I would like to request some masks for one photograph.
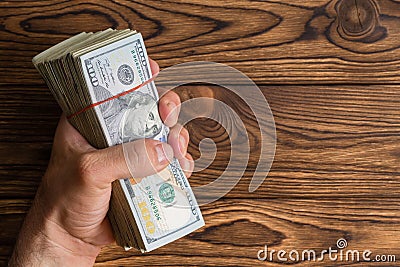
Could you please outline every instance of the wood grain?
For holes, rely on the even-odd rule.
[[[398,211],[400,207],[398,201],[391,199],[387,199],[379,201],[358,198],[351,200],[309,200],[301,199],[289,200],[277,199],[265,201],[261,200],[223,199],[201,208],[207,225],[200,230],[175,242],[150,253],[144,254],[134,251],[125,251],[121,248],[114,246],[109,246],[104,248],[98,258],[96,266],[166,266],[182,266],[183,261],[185,266],[253,266],[263,263],[257,259],[257,252],[266,245],[271,249],[298,250],[312,249],[319,253],[324,249],[336,248],[336,241],[340,238],[345,238],[348,243],[348,249],[363,251],[370,248],[374,255],[383,254],[400,256],[400,250],[397,245],[400,238],[400,232],[398,226],[400,219]],[[17,225],[22,222],[20,215],[30,207],[30,200],[0,200],[1,227],[8,227],[11,222]],[[10,252],[18,229],[14,226],[0,236],[2,247],[5,252]],[[307,262],[307,266],[321,266],[321,262]],[[345,262],[332,262],[329,266],[343,266]],[[0,261],[5,261],[4,253],[0,255]],[[366,263],[356,264],[348,263],[355,266],[361,266]]]
[[[34,55],[70,36],[82,31],[96,31],[111,27],[123,29],[129,27],[139,29],[144,35],[149,54],[160,63],[161,67],[167,67],[179,63],[197,60],[215,61],[225,63],[242,71],[259,84],[360,83],[398,83],[399,72],[400,40],[400,2],[388,0],[293,1],[207,1],[197,0],[175,1],[104,1],[29,1],[29,4],[21,1],[7,1],[0,4],[2,16],[0,22],[0,83],[28,84],[43,84],[42,80],[32,66],[31,60]]]
[[[235,198],[273,198],[277,197],[294,198],[350,198],[358,196],[367,197],[391,198],[400,196],[400,112],[399,103],[400,89],[396,86],[379,86],[262,86],[261,89],[271,108],[275,118],[277,134],[277,145],[275,158],[270,172],[263,185],[254,193],[248,193],[248,185],[257,165],[259,154],[259,133],[252,114],[243,102],[232,93],[219,87],[187,86],[176,90],[183,100],[212,92],[213,97],[225,102],[235,110],[247,127],[251,149],[251,154],[247,168],[240,182],[227,196]],[[48,161],[54,130],[60,113],[59,109],[45,87],[37,89],[8,86],[3,89],[0,121],[3,126],[0,130],[0,157],[2,177],[8,178],[0,189],[0,196],[13,198],[18,197],[32,197],[34,193],[31,187],[36,187]],[[200,157],[199,142],[205,138],[213,139],[217,148],[217,156],[209,168],[195,174],[191,180],[193,186],[205,185],[219,177],[225,169],[230,154],[229,139],[223,127],[210,120],[199,118],[186,125],[192,138],[188,149],[196,159]],[[23,173],[20,184],[11,179]],[[15,92],[13,100],[9,100],[5,92]],[[207,154],[213,151],[203,150]],[[11,154],[10,151],[20,151]]]
[[[254,193],[248,193],[248,184],[258,159],[255,155],[251,158],[244,176],[236,187],[223,199],[202,208],[206,218],[207,227],[171,245],[144,256],[139,255],[135,252],[124,252],[113,246],[104,248],[98,259],[99,265],[156,265],[166,261],[171,265],[180,265],[188,255],[193,255],[189,265],[219,266],[229,256],[228,265],[251,266],[257,264],[256,253],[266,243],[274,248],[318,249],[329,248],[339,237],[345,237],[358,249],[374,248],[375,253],[389,252],[397,255],[399,212],[399,143],[400,111],[398,106],[400,90],[395,86],[261,86],[262,90],[275,116],[278,140],[275,160],[270,173],[262,186]],[[4,126],[0,130],[1,139],[0,170],[2,181],[0,189],[0,214],[3,225],[0,229],[9,229],[11,225],[20,225],[45,169],[50,152],[52,136],[59,114],[59,109],[45,87],[29,88],[6,86],[3,91],[0,120]],[[215,139],[218,156],[209,168],[194,174],[191,183],[194,187],[206,184],[219,177],[223,170],[230,153],[226,145],[227,139],[226,132],[217,123],[204,119],[197,119],[187,125],[191,135],[190,150],[197,159],[200,155],[198,144],[203,138]],[[211,96],[228,104],[238,113],[250,132],[253,153],[257,153],[257,132],[251,112],[236,95],[217,86],[192,85],[176,89],[182,100],[203,96]],[[2,232],[0,259],[5,262],[11,252],[19,227],[14,228]],[[14,98],[9,99],[5,92],[15,91]]]
[[[80,31],[96,31],[110,27],[139,29],[144,35],[149,53],[163,68],[179,63],[197,60],[209,60],[225,63],[244,72],[258,84],[273,113],[276,126],[277,142],[275,159],[267,178],[257,191],[250,194],[248,188],[260,156],[260,130],[254,115],[244,101],[230,91],[216,86],[202,85],[189,85],[176,89],[182,100],[205,97],[218,99],[233,109],[245,125],[250,144],[249,162],[238,184],[222,199],[202,207],[207,226],[188,236],[148,254],[131,251],[126,252],[115,246],[105,246],[97,260],[96,266],[254,266],[264,264],[274,266],[286,264],[276,261],[270,264],[257,260],[257,252],[266,245],[273,249],[314,249],[318,251],[334,247],[339,237],[348,240],[349,249],[372,250],[374,254],[393,254],[400,260],[399,239],[400,211],[400,90],[398,86],[400,49],[400,2],[389,0],[353,0],[203,1],[199,0],[135,1],[2,1],[0,5],[0,266],[6,265],[13,248],[19,228],[34,196],[49,159],[54,131],[61,111],[31,63],[32,56]],[[189,150],[197,160],[196,166],[203,167],[215,151],[216,156],[209,167],[192,175],[191,186],[196,187],[212,182],[223,173],[230,155],[230,139],[221,124],[199,116],[215,115],[218,110],[207,100],[181,115],[200,117],[186,125],[191,135]],[[295,264],[302,266],[366,266],[365,262],[332,262],[326,259],[323,263],[308,261]],[[231,116],[221,116],[233,130],[232,138],[244,138]],[[236,165],[231,177],[237,177],[240,167]],[[259,110],[267,109],[259,102],[255,105]],[[204,142],[205,137],[214,142],[217,149],[209,142]],[[378,266],[395,266],[392,262]]]

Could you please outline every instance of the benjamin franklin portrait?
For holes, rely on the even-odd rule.
[[[99,106],[109,132],[111,139],[113,145],[131,141],[142,138],[153,138],[161,132],[162,128],[162,122],[158,112],[158,106],[156,100],[150,95],[138,91],[134,91],[124,96],[105,102]],[[106,89],[98,85],[94,90],[97,101],[100,101],[112,97],[112,94]]]

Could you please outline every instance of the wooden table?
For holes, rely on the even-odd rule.
[[[164,68],[179,63],[200,60],[221,62],[242,71],[256,82],[269,102],[275,119],[277,134],[276,156],[268,177],[257,191],[249,194],[248,186],[257,161],[252,157],[245,173],[237,186],[222,199],[202,207],[206,226],[184,238],[150,253],[142,255],[134,250],[126,252],[115,246],[104,247],[97,260],[97,265],[152,265],[250,266],[264,264],[257,259],[257,253],[267,245],[271,250],[313,249],[319,253],[325,249],[337,247],[336,241],[342,237],[348,241],[348,249],[371,250],[373,254],[395,255],[400,262],[400,87],[400,1],[380,0],[343,0],[205,1],[201,0],[163,1],[4,1],[0,3],[0,182],[0,263],[5,265],[11,253],[20,227],[48,162],[54,130],[61,112],[41,78],[31,63],[32,57],[41,51],[81,31],[95,31],[107,28],[135,28],[144,34],[149,54]],[[210,120],[199,120],[187,126],[191,133],[190,151],[197,159],[200,155],[198,144],[204,137],[212,138],[222,153],[209,168],[193,175],[191,182],[194,187],[210,182],[222,173],[225,162],[223,129]],[[235,107],[235,99],[212,86],[213,95]],[[330,261],[326,256],[324,264],[364,266],[365,263]],[[184,96],[189,91],[202,93],[208,90],[192,87],[180,91]],[[252,116],[242,116],[246,125],[252,125]],[[305,265],[321,266],[321,262],[305,261]],[[276,265],[287,264],[274,257]],[[253,149],[258,148],[255,139],[251,139]]]

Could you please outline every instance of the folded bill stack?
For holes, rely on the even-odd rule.
[[[151,138],[166,142],[169,130],[161,121],[157,105],[159,97],[154,83],[147,54],[141,34],[133,30],[116,30],[108,29],[94,33],[80,33],[46,50],[33,58],[33,62],[50,89],[56,100],[71,123],[94,147],[99,148],[128,143],[141,138]],[[128,249],[133,247],[144,252],[153,250],[188,234],[203,226],[204,221],[192,190],[177,160],[175,159],[162,172],[146,177],[129,177],[112,182],[112,194],[108,215],[118,244]]]

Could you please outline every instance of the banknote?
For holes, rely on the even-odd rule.
[[[125,95],[114,98],[112,97],[137,87],[150,79],[152,75],[148,58],[141,34],[137,33],[128,37],[96,49],[79,57],[82,71],[93,103],[108,100],[94,108],[109,147],[115,145],[132,141],[142,138],[150,138],[166,142],[169,130],[163,123],[159,115],[157,102],[159,98],[154,82],[149,83]],[[142,179],[139,183],[128,177],[119,182],[128,201],[146,251],[150,251],[175,240],[199,228],[205,224],[194,195],[188,181],[177,160],[175,158],[170,165],[159,173]]]

